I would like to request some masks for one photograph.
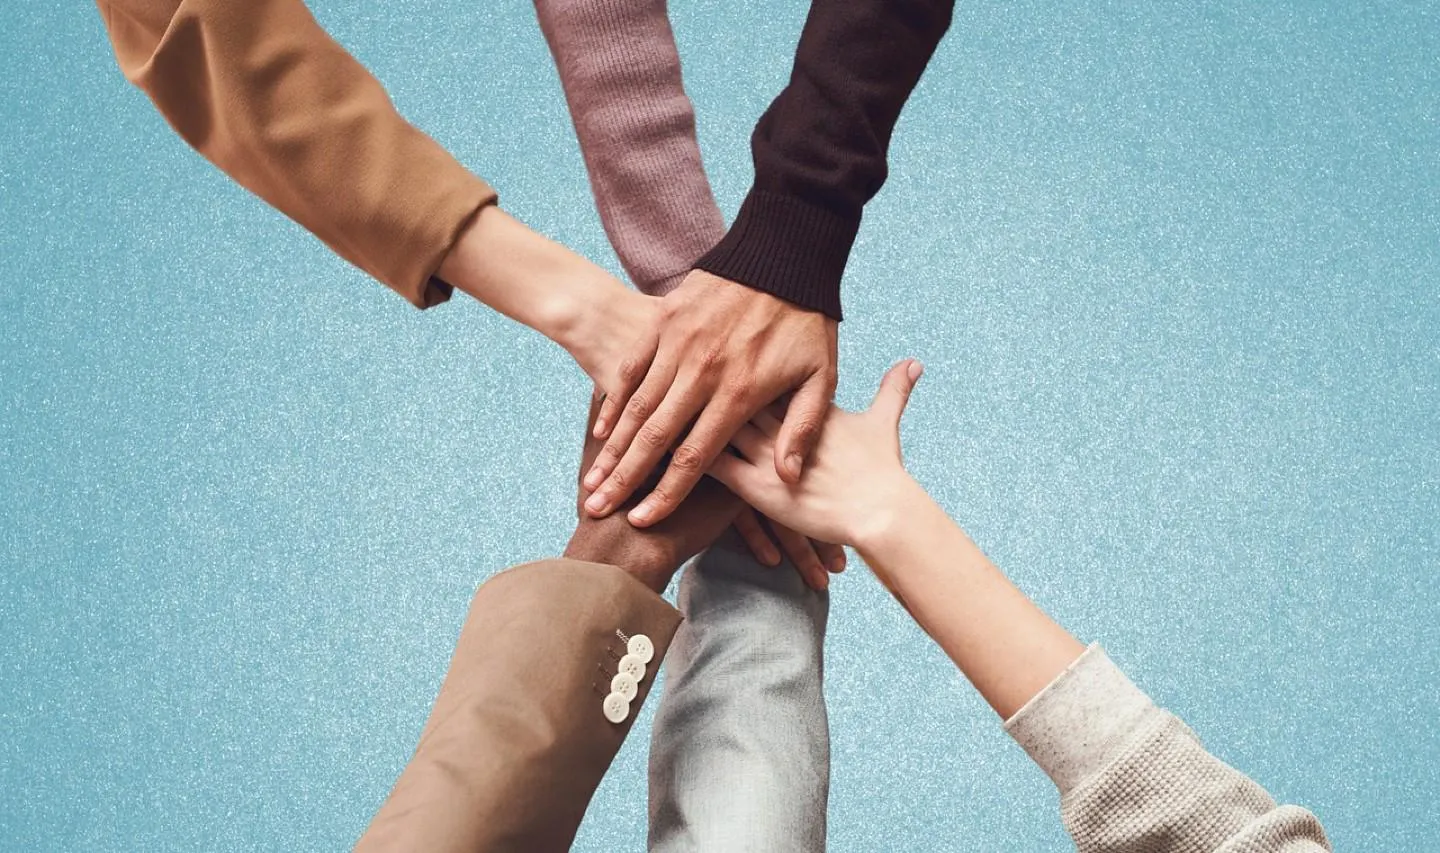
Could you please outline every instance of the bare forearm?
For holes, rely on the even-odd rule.
[[[624,285],[590,261],[534,231],[493,205],[480,210],[441,264],[437,275],[448,283],[507,316],[540,332],[572,353],[599,345],[592,331],[612,326],[604,322],[604,315],[633,294]]]
[[[920,625],[930,634],[1002,718],[1009,718],[1079,656],[1085,647],[1046,615],[1002,574],[970,539],[916,484],[897,503],[892,514],[858,545],[861,556],[902,601]]]

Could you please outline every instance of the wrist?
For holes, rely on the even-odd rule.
[[[933,501],[920,485],[903,470],[892,483],[871,492],[876,498],[864,514],[851,526],[850,543],[867,563],[886,562],[910,534],[916,519],[923,517],[928,509],[935,506]]]
[[[586,316],[603,294],[596,289],[611,286],[623,290],[623,286],[596,265],[524,225],[493,204],[479,211],[457,240],[436,273],[442,280],[511,318],[534,329],[569,350],[584,333]]]
[[[598,521],[582,521],[573,534],[562,555],[567,558],[616,566],[658,594],[663,593],[680,564],[661,539],[637,534],[630,529],[629,522],[618,514]]]

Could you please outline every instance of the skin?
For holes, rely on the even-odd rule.
[[[733,444],[740,454],[719,457],[710,472],[756,509],[809,537],[853,545],[877,576],[950,657],[1000,716],[1008,719],[1081,655],[1085,648],[1016,588],[903,468],[898,426],[910,395],[922,372],[918,361],[898,363],[886,375],[871,407],[860,414],[831,408],[814,455],[798,483],[782,481],[770,463],[781,428],[772,412],[763,412],[736,434]]]
[[[595,491],[584,507],[598,518],[619,508],[672,447],[670,465],[652,491],[627,514],[636,526],[654,524],[668,516],[698,483],[738,429],[762,409],[789,394],[789,403],[773,451],[772,463],[778,478],[796,483],[817,440],[836,385],[837,323],[828,317],[702,271],[694,271],[661,302],[657,325],[641,329],[620,372],[620,391],[607,396],[594,432],[608,440],[583,482]]]
[[[654,353],[664,315],[661,299],[634,291],[599,267],[561,245],[537,233],[495,206],[482,209],[461,235],[437,271],[440,278],[505,315],[544,334],[564,347],[611,401],[626,388],[622,373],[628,360],[647,357],[636,353]],[[782,549],[809,585],[819,590],[828,587],[828,571],[842,571],[846,559],[841,546],[812,541],[788,528],[768,522],[746,508],[735,517],[735,527],[762,564],[778,566]],[[586,459],[586,471],[599,455],[599,445]]]
[[[688,559],[711,545],[731,523],[744,504],[715,479],[706,478],[671,515],[661,522],[646,528],[636,528],[619,514],[597,519],[583,511],[582,505],[589,493],[581,482],[577,500],[578,525],[563,555],[570,558],[619,566],[655,592],[662,593],[679,567]],[[603,442],[588,429],[580,468],[583,472],[599,453]],[[600,401],[598,394],[592,399],[590,419],[592,425],[599,411]]]

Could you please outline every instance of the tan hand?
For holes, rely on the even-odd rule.
[[[583,482],[595,491],[585,507],[594,516],[610,514],[633,493],[666,452],[675,447],[668,469],[649,495],[629,514],[630,522],[644,527],[668,516],[695,486],[738,429],[764,407],[793,391],[783,424],[774,441],[772,467],[787,483],[797,481],[818,436],[836,384],[837,323],[822,314],[802,309],[770,295],[696,270],[674,291],[662,299],[653,358],[645,345],[621,369],[621,391],[607,396],[594,432],[609,439]]]

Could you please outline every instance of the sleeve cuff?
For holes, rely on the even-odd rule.
[[[1093,644],[1074,662],[1003,724],[1006,730],[1055,783],[1062,795],[1108,765],[1122,752],[1134,735],[1164,713],[1114,665],[1098,644]]]
[[[745,200],[735,220],[720,242],[696,263],[696,268],[775,296],[838,320],[842,319],[840,285],[847,259],[859,228],[860,216],[846,217],[785,195],[752,190]]]

